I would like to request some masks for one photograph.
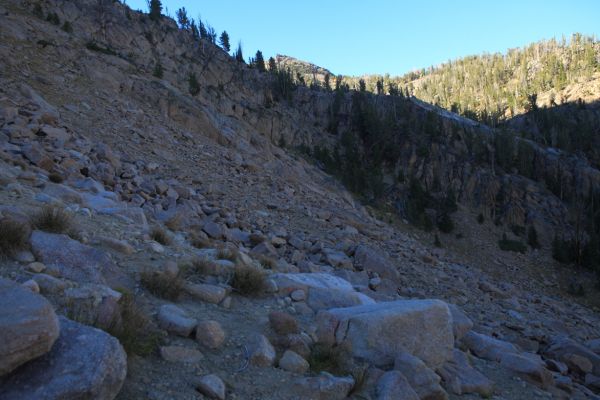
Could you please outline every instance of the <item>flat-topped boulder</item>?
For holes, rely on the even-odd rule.
[[[4,400],[38,400],[82,399],[113,400],[122,387],[127,371],[127,362],[126,355],[118,340],[101,330],[74,322],[63,317],[59,317],[60,335],[50,352],[28,363],[5,377],[0,386],[0,397]]]
[[[392,363],[397,356],[403,352],[407,352],[422,360],[430,368],[435,369],[451,358],[454,345],[452,318],[447,304],[439,300],[399,300],[396,301],[342,308],[337,308],[319,312],[317,316],[317,336],[320,343],[331,346],[347,346],[353,355],[380,366]]]
[[[289,294],[300,291],[304,292],[307,305],[315,311],[324,309],[355,306],[375,303],[375,301],[365,294],[355,291],[351,283],[339,277],[324,273],[281,273],[271,276],[281,294]]]
[[[59,325],[57,317],[51,304],[43,297],[12,281],[0,278],[0,376],[9,373],[21,365],[48,352],[52,347],[59,335]]]
[[[126,276],[113,262],[107,252],[91,247],[71,238],[66,235],[49,233],[41,231],[34,231],[31,236],[32,249],[38,260],[45,264],[49,273],[78,282],[100,284],[105,284],[112,287],[129,287],[129,280]]]

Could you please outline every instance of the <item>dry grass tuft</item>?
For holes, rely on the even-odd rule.
[[[237,262],[239,257],[238,252],[224,247],[220,247],[222,248],[217,249],[216,259],[223,260],[228,260],[233,262]]]
[[[28,245],[30,233],[30,228],[27,223],[22,222],[9,218],[4,218],[0,220],[0,258],[8,257],[13,255],[17,252],[26,248]]]
[[[238,263],[235,267],[231,283],[232,288],[242,295],[257,296],[264,292],[266,285],[266,274],[263,269],[248,265]]]
[[[163,245],[168,246],[172,243],[172,239],[170,235],[162,228],[158,226],[155,226],[150,233],[150,235],[151,239]]]
[[[183,280],[178,276],[174,276],[167,273],[155,271],[144,271],[141,275],[141,283],[149,292],[158,297],[170,300],[177,300],[179,296],[183,291]]]
[[[63,176],[56,172],[53,172],[48,175],[48,178],[51,182],[59,184],[63,182],[64,180]]]
[[[137,302],[132,294],[128,292],[124,292],[119,302],[120,310],[120,320],[114,322],[107,331],[118,339],[128,354],[135,354],[141,356],[147,356],[153,353],[161,343],[162,339],[158,329],[154,325],[152,320],[142,307]]]
[[[182,219],[183,219],[181,214],[177,214],[165,222],[165,226],[172,231],[179,231],[181,227],[182,223]]]
[[[72,216],[62,208],[55,206],[45,206],[31,217],[31,223],[34,228],[51,233],[66,234],[76,239],[79,235],[75,229]]]

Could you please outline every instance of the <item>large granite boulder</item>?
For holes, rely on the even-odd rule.
[[[320,312],[317,316],[317,336],[320,343],[331,346],[339,345],[348,347],[354,356],[364,359],[378,366],[389,364],[402,352],[407,352],[422,360],[430,368],[435,369],[451,358],[454,341],[451,315],[446,303],[438,300],[399,300],[368,305],[332,309]]]
[[[10,372],[21,365],[48,352],[52,347],[59,335],[59,325],[57,317],[51,304],[43,297],[9,280],[0,278],[0,376]]]
[[[309,307],[316,311],[324,309],[355,306],[375,303],[375,301],[366,295],[355,291],[351,283],[339,277],[324,273],[279,273],[272,276],[278,288],[279,293],[286,294],[300,290],[305,292],[306,302]]]
[[[381,277],[393,280],[399,278],[399,273],[394,264],[384,255],[379,251],[365,245],[358,245],[355,251],[354,258],[354,266],[359,269],[363,269],[377,273]]]
[[[126,377],[127,367],[126,355],[118,340],[101,330],[80,324],[59,316],[60,335],[50,352],[26,364],[0,380],[0,398],[4,400],[57,400],[61,399],[78,400],[90,399],[101,400],[113,400],[120,390]]]
[[[65,235],[55,234],[39,231],[34,231],[31,236],[32,249],[38,260],[45,264],[48,270],[54,274],[77,282],[103,284],[113,287],[126,287],[130,286],[129,280],[126,276],[112,261],[107,252],[88,246]]]

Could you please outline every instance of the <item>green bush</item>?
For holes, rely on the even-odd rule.
[[[159,61],[155,66],[153,72],[153,76],[157,78],[162,79],[164,74],[164,71],[161,63]]]
[[[499,248],[504,251],[508,251],[517,252],[524,254],[525,254],[527,250],[527,246],[523,243],[519,241],[508,239],[505,234],[504,234],[502,239],[498,241]]]
[[[91,51],[103,53],[103,54],[116,56],[117,54],[115,51],[109,48],[100,46],[96,42],[90,41],[86,43],[86,48]]]
[[[454,223],[449,214],[448,213],[443,213],[439,218],[438,217],[437,226],[440,231],[444,233],[451,233],[454,229]]]
[[[530,226],[528,230],[528,236],[527,234],[528,240],[528,245],[533,249],[538,249],[541,247],[538,238],[537,232],[534,226]]]
[[[200,91],[200,85],[195,74],[196,73],[191,73],[188,78],[189,92],[192,96],[196,96]]]
[[[13,255],[14,253],[27,247],[30,233],[30,229],[27,223],[25,223],[8,218],[4,218],[0,220],[0,258]]]

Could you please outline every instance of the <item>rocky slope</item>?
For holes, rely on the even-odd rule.
[[[535,255],[546,268],[545,282],[529,278],[525,271],[531,259],[517,254],[501,262],[491,257],[480,262],[424,244],[419,235],[375,218],[333,178],[303,158],[273,143],[335,146],[335,137],[326,133],[332,95],[298,88],[291,104],[271,99],[276,93],[263,75],[235,62],[219,49],[178,30],[172,21],[155,22],[117,3],[53,1],[0,1],[0,200],[2,252],[0,298],[16,300],[27,307],[11,307],[12,302],[0,301],[0,351],[1,357],[0,398],[297,399],[391,398],[428,399],[488,397],[511,399],[551,398],[595,398],[600,374],[598,318],[592,309],[555,295],[556,271],[545,253]],[[34,14],[37,6],[72,24],[72,34]],[[420,120],[431,106],[402,100],[406,115]],[[465,133],[478,128],[467,120],[443,118],[444,134],[458,124]],[[340,107],[339,130],[350,124],[351,94]],[[461,159],[450,152],[438,169],[451,171]],[[434,159],[414,159],[425,181]],[[201,87],[196,97],[189,94],[188,77],[195,72]],[[540,210],[553,206],[552,197],[540,194]],[[159,61],[165,70],[162,80],[151,74]],[[374,98],[383,109],[395,107],[388,98]],[[28,226],[17,241],[8,234]],[[525,198],[537,198],[535,185]],[[455,142],[456,154],[468,154]],[[454,171],[444,181],[456,181]]]

